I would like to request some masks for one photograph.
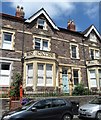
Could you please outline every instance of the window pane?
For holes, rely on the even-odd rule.
[[[96,78],[95,70],[91,70],[90,73],[90,78]]]
[[[90,83],[91,87],[97,87],[96,79],[96,75],[95,70],[90,70]]]
[[[45,26],[45,20],[41,19],[38,19],[38,28],[43,29]]]
[[[75,58],[76,58],[76,48],[77,46],[72,45],[72,57]]]
[[[10,64],[1,64],[1,70],[9,70]]]
[[[39,38],[35,38],[35,49],[41,50],[40,49],[41,43],[41,39]]]
[[[95,50],[95,58],[99,58],[99,51],[97,50]]]
[[[54,98],[53,103],[53,107],[64,106],[66,104],[65,101],[60,99],[61,100],[55,100]]]
[[[0,74],[0,85],[4,86],[3,85],[9,86],[10,80],[10,63],[0,63],[0,69],[1,67]]]
[[[12,36],[12,34],[6,33],[4,33],[4,41],[8,41],[11,42]]]
[[[44,40],[43,41],[43,50],[48,50],[48,41]]]
[[[33,84],[33,64],[28,64],[27,67],[27,84]]]
[[[45,21],[42,19],[38,19],[38,24],[43,26]]]
[[[99,78],[101,78],[101,70],[99,70]]]
[[[93,61],[94,59],[94,50],[91,49],[90,52],[90,56]]]
[[[52,69],[52,65],[47,64],[46,67],[46,84],[52,84],[52,75],[53,77]]]
[[[12,47],[12,34],[8,33],[3,33],[3,41],[2,48],[5,49],[11,49]]]
[[[73,70],[73,75],[74,81],[74,85],[77,85],[79,82],[78,74],[78,70]]]
[[[43,85],[44,83],[44,64],[38,64],[38,82],[36,83]]]

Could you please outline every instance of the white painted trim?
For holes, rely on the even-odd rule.
[[[12,62],[10,61],[2,61],[0,60],[1,63],[9,63],[10,65],[9,72],[10,70],[9,79],[9,84],[7,85],[0,85],[0,86],[4,87],[2,86],[10,87],[12,81],[11,77],[12,73],[12,69],[13,61]]]
[[[24,22],[30,23],[38,17],[39,15],[44,14],[47,19],[53,27],[55,29],[59,30],[59,29],[52,21],[49,17],[45,12],[46,11],[42,10],[39,12],[30,19],[28,19]]]
[[[93,30],[94,28],[94,30],[100,39],[101,39],[101,37],[99,33],[96,28],[92,25],[90,29],[84,36],[87,37],[88,37],[88,36],[91,32]]]
[[[69,40],[63,39],[56,37],[52,37],[52,39],[53,39],[61,41],[69,42]]]
[[[0,57],[0,61],[6,60],[11,61],[21,61],[21,59],[15,58],[10,58],[4,57]]]

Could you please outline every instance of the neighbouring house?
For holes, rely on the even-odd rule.
[[[2,88],[1,93],[5,93],[10,87],[11,83],[14,79],[14,74],[19,72],[22,76],[23,80],[23,86],[25,94],[42,92],[46,91],[47,92],[58,91],[71,94],[74,88],[77,84],[82,82],[84,85],[90,89],[101,89],[101,36],[100,34],[94,25],[92,25],[85,30],[86,31],[80,32],[76,31],[76,25],[73,20],[68,20],[67,27],[65,28],[61,28],[56,25],[48,14],[43,8],[38,11],[30,17],[28,19],[24,19],[24,13],[23,8],[18,6],[16,10],[16,15],[14,16],[3,13],[0,13],[0,27],[1,25],[0,32],[1,36],[0,37],[0,65],[1,69],[0,76],[0,87]]]

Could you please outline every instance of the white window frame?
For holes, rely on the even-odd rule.
[[[51,81],[52,79],[51,84],[47,83],[47,68],[46,68],[46,86],[53,86],[53,76],[52,78],[53,74],[53,65],[51,64],[46,64],[46,67],[47,67],[47,65],[51,65],[52,71],[51,70],[52,74],[52,75],[48,77],[51,77]]]
[[[72,43],[70,43],[70,54],[72,59],[79,59],[79,51],[78,44]],[[72,46],[76,46],[76,58],[72,56]]]
[[[45,64],[41,63],[38,63],[37,66],[37,75],[38,73],[38,65],[43,65],[43,77],[42,75],[43,79],[43,83],[38,83],[38,74],[37,77],[37,86],[44,86],[45,84],[45,77],[44,79],[45,75]]]
[[[89,85],[90,83],[90,88],[97,87],[97,81],[96,74],[96,69],[90,69],[89,72],[89,77],[90,80],[89,83],[90,81]],[[95,71],[95,78],[92,77],[91,79],[91,73],[90,75],[91,71]],[[96,79],[94,80],[96,81],[93,80],[93,83],[96,83],[95,85],[92,85],[91,82],[92,79]]]
[[[47,30],[46,25],[46,20],[45,20],[41,18],[40,17],[37,21],[37,28],[45,30]],[[43,24],[40,24],[39,21],[43,21]],[[43,28],[38,27],[41,26]]]
[[[6,61],[0,61],[0,81],[2,78],[1,76],[8,76],[8,84],[1,84],[0,86],[3,87],[10,87],[11,81],[11,74],[12,62]],[[9,64],[9,70],[1,70],[1,64]],[[4,81],[3,83],[5,83]],[[7,82],[6,81],[6,83],[7,83]]]
[[[72,71],[73,80],[73,84],[75,87],[74,80],[74,70],[78,71],[78,85],[80,82],[80,69],[78,68],[73,68]]]
[[[16,33],[6,30],[1,30],[2,36],[2,44],[1,48],[4,49],[13,50],[14,48],[13,44],[14,46],[14,34]],[[7,34],[11,34],[11,41],[6,41],[4,40],[4,36],[5,32]],[[4,47],[4,43],[9,44],[10,44],[10,47]]]
[[[26,86],[33,86],[33,83],[34,82],[32,82],[32,84],[29,84],[28,81],[28,65],[32,65],[33,76],[32,80],[33,81],[33,80],[34,76],[34,72],[33,63],[28,63],[30,64],[26,64]]]
[[[33,49],[37,50],[50,51],[49,45],[50,41],[50,39],[43,38],[39,37],[34,37],[33,42]],[[39,39],[40,40],[39,44],[40,42],[40,49],[36,49],[35,46],[36,39]],[[46,49],[43,45],[43,43],[44,41],[46,41],[48,45]]]
[[[46,63],[45,65],[44,63],[39,63],[37,64],[38,67],[38,64],[42,64],[43,65],[43,83],[41,83],[40,84],[37,82],[37,86],[52,86],[53,87],[53,64]],[[51,84],[48,84],[46,83],[47,80],[46,79],[47,78],[46,65],[52,65],[52,83]],[[38,81],[38,77],[37,77],[37,81]],[[38,70],[37,70],[38,71]],[[37,76],[38,76],[38,75]]]
[[[90,59],[92,60],[99,59],[100,59],[100,50],[95,48],[89,48]],[[91,59],[91,50],[93,50],[94,54],[93,52],[94,56],[94,59]],[[98,51],[99,56],[97,58],[96,54],[96,51]]]

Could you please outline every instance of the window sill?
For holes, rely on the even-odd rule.
[[[9,49],[4,49],[0,48],[0,50],[9,51],[16,51],[12,49],[13,50]]]
[[[73,60],[80,60],[80,58],[70,58]]]

